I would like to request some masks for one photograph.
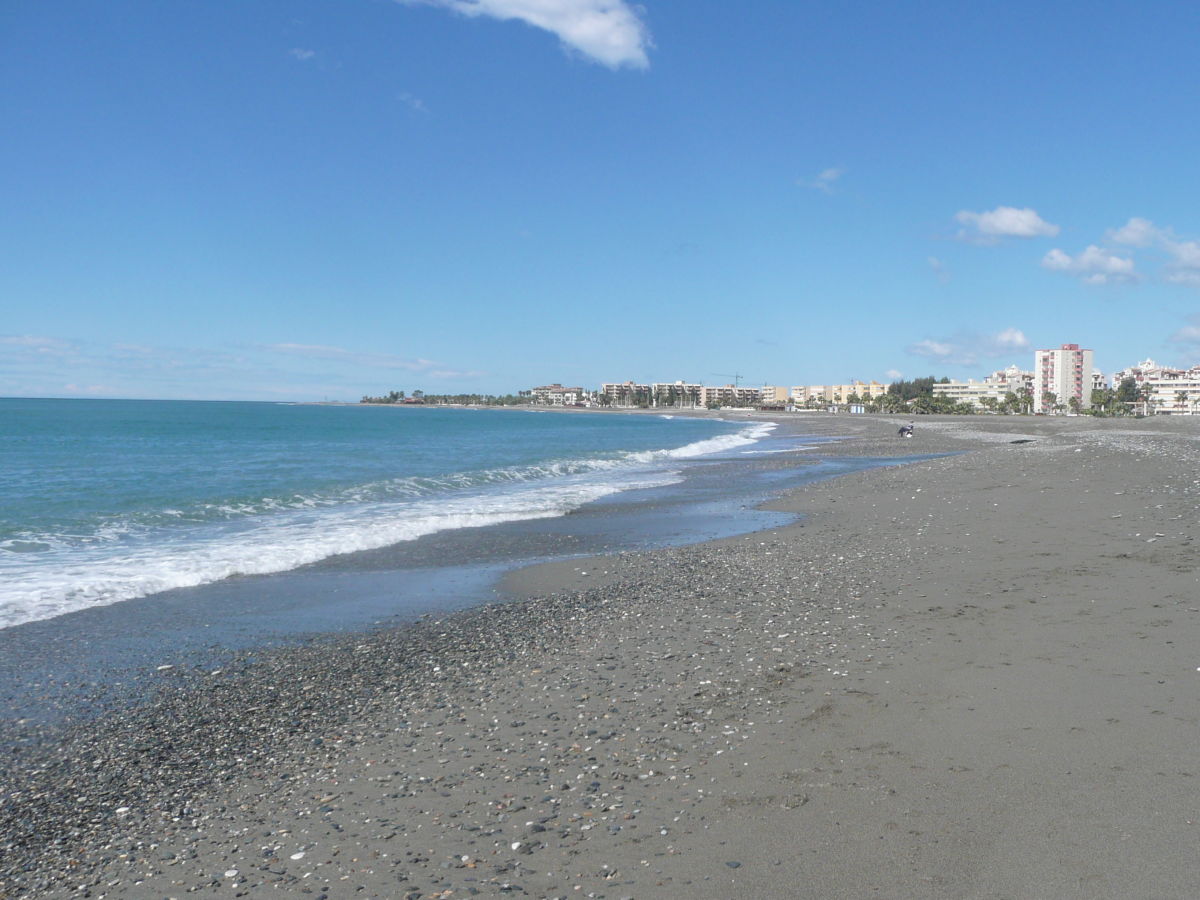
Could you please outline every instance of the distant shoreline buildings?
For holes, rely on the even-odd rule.
[[[990,374],[980,381],[944,379],[932,385],[932,396],[974,412],[1024,412],[1036,414],[1079,414],[1096,406],[1109,408],[1114,400],[1132,404],[1137,414],[1200,415],[1200,366],[1184,369],[1161,366],[1149,359],[1114,374],[1110,382],[1094,365],[1094,351],[1070,342],[1055,348],[1035,350],[1033,369],[1025,370],[1014,364]],[[850,407],[877,408],[888,395],[890,386],[875,382],[852,381],[846,384],[750,387],[737,384],[711,386],[680,380],[672,382],[605,382],[597,392],[548,384],[520,393],[539,405],[621,408],[711,409],[715,408],[818,409]],[[1127,396],[1115,397],[1123,382]]]
[[[364,397],[362,402],[385,404],[533,405],[565,408],[660,409],[751,409],[791,411],[799,409],[857,412],[1029,413],[1043,415],[1079,414],[1200,415],[1200,364],[1187,369],[1162,366],[1149,359],[1115,373],[1109,380],[1094,367],[1094,351],[1068,342],[1056,348],[1035,350],[1032,370],[1024,370],[1014,364],[991,373],[980,381],[925,378],[885,385],[876,381],[823,385],[764,385],[757,387],[736,383],[713,386],[684,380],[644,383],[631,381],[603,383],[598,391],[555,383],[522,390],[516,395],[432,395],[394,391],[382,397]]]

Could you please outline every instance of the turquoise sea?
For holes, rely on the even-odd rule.
[[[747,449],[771,435],[772,425],[653,415],[593,415],[514,410],[427,409],[253,403],[0,399],[0,628],[241,576],[286,572],[336,556],[390,546],[439,532],[564,515],[603,497],[678,483],[688,462]]]

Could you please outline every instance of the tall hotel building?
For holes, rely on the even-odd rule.
[[[1093,350],[1080,348],[1078,344],[1064,344],[1057,350],[1035,350],[1033,394],[1033,408],[1035,412],[1054,412],[1044,407],[1043,394],[1049,391],[1055,395],[1059,404],[1067,405],[1071,397],[1077,398],[1083,408],[1090,407],[1093,382]]]

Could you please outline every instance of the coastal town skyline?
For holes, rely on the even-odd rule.
[[[769,383],[801,360],[814,383],[908,379],[934,371],[962,380],[1071,335],[1109,372],[1148,357],[1182,368],[1200,363],[1200,236],[1191,153],[1200,131],[1180,92],[1198,76],[1196,9],[1101,2],[1089,15],[1023,0],[999,7],[859,5],[809,7],[773,0],[737,9],[667,0],[428,0],[377,4],[268,0],[251,8],[135,2],[120,11],[71,0],[11,5],[0,30],[5,76],[0,184],[13,212],[0,226],[5,255],[0,271],[0,396],[351,400],[403,379],[434,393],[501,392],[553,373],[570,384],[598,384],[616,372],[643,382],[665,369],[716,382],[726,372]]]
[[[1107,375],[1094,366],[1094,351],[1069,342],[1056,347],[1035,350],[1031,370],[1015,364],[994,370],[981,379],[955,380],[934,375],[885,383],[853,379],[841,384],[742,384],[737,374],[734,382],[716,385],[686,380],[637,382],[631,380],[603,382],[598,389],[555,382],[503,394],[439,394],[395,389],[380,395],[364,395],[359,402],[377,405],[519,405],[612,409],[651,408],[702,409],[753,408],[764,410],[828,409],[855,412],[901,412],[915,408],[920,412],[1074,414],[1078,413],[1200,415],[1200,364],[1186,368],[1161,365],[1150,357]]]

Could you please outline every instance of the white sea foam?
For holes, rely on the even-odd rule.
[[[815,445],[800,445],[792,447],[775,449],[756,449],[740,451],[742,455],[762,455],[790,453],[809,451],[816,449]]]
[[[235,576],[282,572],[337,555],[375,549],[441,531],[560,516],[600,498],[621,491],[667,485],[679,481],[678,462],[751,444],[771,433],[774,423],[757,423],[743,430],[671,449],[626,454],[616,459],[576,459],[430,479],[399,479],[330,494],[279,498],[185,510],[162,510],[158,521],[112,520],[89,535],[22,535],[8,542],[0,564],[0,628],[180,588],[193,587]],[[161,526],[170,518],[173,530]]]
[[[777,426],[772,422],[764,422],[752,425],[738,432],[722,435],[692,443],[675,449],[631,453],[629,458],[641,461],[651,461],[657,459],[686,459],[719,453],[755,443],[769,435]]]

